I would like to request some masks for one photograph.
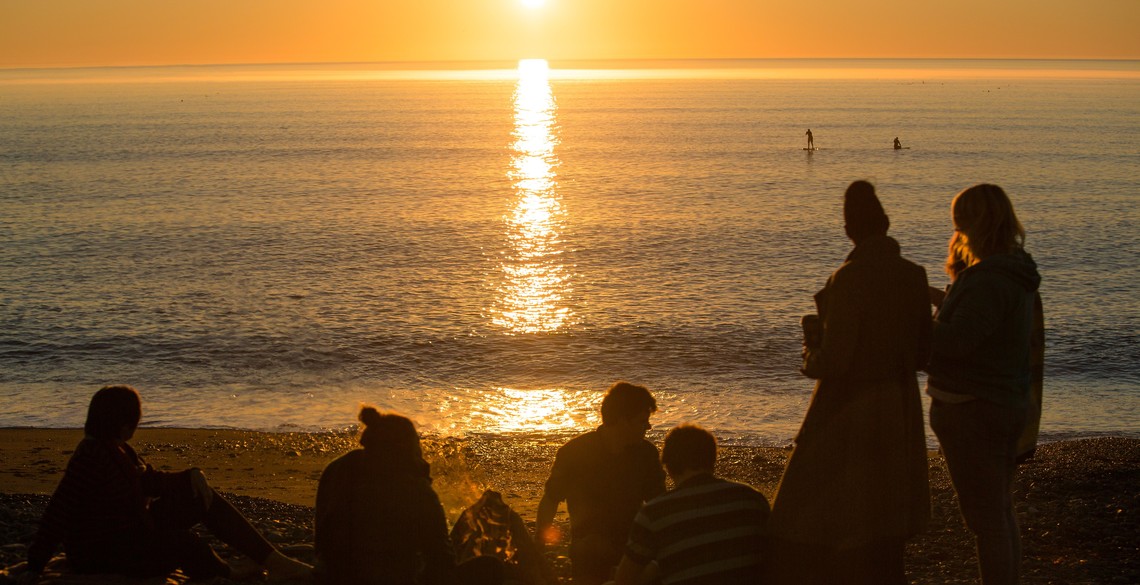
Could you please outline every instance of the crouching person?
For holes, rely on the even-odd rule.
[[[717,447],[715,438],[707,431],[695,425],[681,425],[668,432],[664,443],[662,461],[676,488],[646,503],[635,518],[625,553],[618,567],[614,585],[633,585],[657,579],[664,585],[718,585],[732,583],[757,583],[761,577],[764,558],[765,525],[770,509],[766,498],[751,487],[714,476]]]

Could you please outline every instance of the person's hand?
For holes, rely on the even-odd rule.
[[[212,506],[213,490],[209,485],[201,470],[193,467],[190,471],[190,482],[193,495],[201,500],[207,510]]]
[[[945,290],[936,288],[932,286],[928,286],[928,293],[931,304],[936,308],[940,308],[947,295]]]

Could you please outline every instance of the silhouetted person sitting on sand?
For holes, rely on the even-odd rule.
[[[412,421],[400,415],[378,412],[375,408],[365,406],[358,415],[365,426],[360,438],[363,449],[353,450],[330,463],[320,477],[316,500],[315,546],[318,559],[316,574],[319,583],[335,585],[415,584],[419,585],[450,584],[454,578],[455,560],[442,504],[431,486],[430,469],[422,454],[419,437]]]
[[[675,485],[675,489],[646,503],[635,518],[624,556],[617,569],[614,585],[637,585],[655,577],[664,585],[687,583],[752,584],[761,580],[765,527],[769,512],[769,504],[764,496],[749,486],[713,476],[718,446],[713,435],[698,426],[682,425],[671,430],[665,439],[662,460]]]
[[[138,577],[166,576],[179,568],[194,580],[231,576],[231,567],[214,553],[211,547],[189,529],[202,523],[217,537],[266,568],[271,582],[309,577],[312,567],[282,555],[224,498],[209,486],[200,470],[194,468],[180,472],[157,471],[140,458],[128,443],[141,420],[141,402],[137,391],[128,386],[107,386],[97,391],[91,400],[85,425],[86,435],[76,448],[42,518],[41,526],[28,552],[28,573],[20,580],[33,583],[46,566],[58,544],[62,542],[71,568],[82,573],[115,573]]]
[[[643,437],[650,426],[649,417],[657,408],[655,399],[646,388],[619,381],[609,389],[601,404],[602,426],[572,439],[559,449],[537,511],[536,542],[541,547],[557,538],[550,529],[561,500],[567,502],[571,525],[570,557],[572,578],[575,585],[597,585],[608,581],[621,558],[633,519],[643,503],[665,491],[664,475],[655,446]]]
[[[812,132],[809,128],[806,132],[808,148],[807,146],[807,150],[815,150],[814,144],[814,140]]]

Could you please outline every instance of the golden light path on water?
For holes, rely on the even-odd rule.
[[[570,291],[569,273],[563,262],[563,247],[561,229],[564,213],[559,200],[555,170],[559,163],[555,151],[556,107],[549,80],[549,70],[545,59],[520,60],[518,71],[519,77],[514,97],[515,124],[511,166],[508,172],[514,191],[514,203],[504,219],[508,249],[500,266],[504,277],[491,321],[511,334],[551,333],[569,325],[573,316],[565,300]]]
[[[550,82],[550,70],[545,59],[520,60],[513,106],[514,126],[510,166],[507,173],[512,185],[512,199],[504,218],[505,251],[499,263],[501,278],[489,319],[506,334],[514,336],[555,334],[573,324],[575,316],[568,303],[571,290],[571,272],[565,263],[565,245],[562,234],[566,213],[560,202],[556,170],[559,164],[555,149],[558,144],[556,105]],[[597,407],[600,396],[596,389],[526,388],[493,387],[485,390],[456,390],[467,398],[454,403],[458,411],[464,403],[474,405],[458,417],[442,413],[451,426],[491,433],[575,431],[597,424]]]

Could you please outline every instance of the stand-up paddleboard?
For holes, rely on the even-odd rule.
[[[801,149],[804,151],[814,151],[821,150],[821,149],[817,147],[813,148],[805,148],[807,147]]]
[[[894,150],[904,150],[912,148],[910,147],[901,147],[897,148],[892,149]]]

